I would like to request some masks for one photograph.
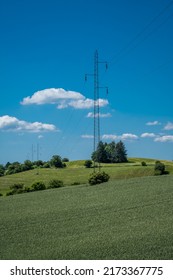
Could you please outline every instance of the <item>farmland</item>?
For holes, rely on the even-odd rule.
[[[91,170],[83,168],[82,163],[80,167],[77,162],[62,170],[51,170],[39,169],[39,175],[35,175],[34,170],[8,176],[1,177],[1,188],[5,191],[9,183],[20,180],[28,185],[35,180],[41,179],[46,182],[58,172],[58,178],[64,181],[66,186],[62,188],[5,197],[0,197],[0,208],[1,216],[0,221],[1,225],[0,230],[0,259],[173,259],[173,185],[172,164],[170,163],[167,169],[171,170],[170,175],[156,176],[152,176],[153,168],[152,163],[146,167],[139,166],[136,161],[127,166],[125,165],[115,166],[105,166],[103,170],[110,174],[111,178],[109,182],[100,185],[90,186],[86,183]],[[12,181],[5,185],[5,177],[10,177]],[[71,185],[77,181],[81,183],[80,185]]]

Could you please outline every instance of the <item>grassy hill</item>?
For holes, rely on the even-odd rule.
[[[6,176],[0,177],[0,193],[5,194],[9,191],[11,185],[15,183],[23,183],[27,187],[31,186],[31,184],[37,181],[43,181],[46,185],[52,179],[58,179],[63,181],[66,186],[77,184],[87,184],[89,176],[93,171],[92,169],[88,169],[84,167],[84,160],[78,161],[72,161],[67,163],[67,168],[61,169],[52,169],[54,168],[48,169],[44,168],[36,169],[15,174]],[[126,179],[136,177],[141,177],[150,176],[154,175],[154,169],[155,159],[151,159],[129,158],[129,163],[113,164],[102,164],[101,169],[108,173],[110,176],[110,180],[121,179]],[[162,161],[166,166],[166,170],[170,171],[170,174],[173,174],[173,162],[169,161]],[[143,161],[147,162],[147,166],[143,167],[141,165],[142,160]]]
[[[141,177],[128,179],[114,180],[100,185],[92,186],[84,185],[67,187],[5,197],[0,197],[0,259],[173,259],[173,217],[172,213],[173,205],[173,175],[165,176],[159,176]],[[126,167],[119,167],[119,170]]]

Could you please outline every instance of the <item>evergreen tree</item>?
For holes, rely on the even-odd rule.
[[[127,162],[127,151],[126,151],[124,143],[121,141],[119,141],[116,145],[116,162],[120,163],[125,162]]]
[[[116,163],[127,162],[127,152],[124,143],[121,141],[120,141],[116,144],[114,141],[108,144],[101,141],[100,141],[97,147],[97,149],[92,155],[92,160],[96,162],[105,163]]]

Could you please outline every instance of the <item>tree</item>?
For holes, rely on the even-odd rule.
[[[156,161],[155,164],[155,169],[154,167],[155,171],[155,175],[162,175],[166,173],[165,171],[165,167],[164,163],[159,162],[161,161]]]
[[[116,156],[116,162],[120,163],[125,162],[127,162],[127,151],[126,151],[124,143],[121,141],[119,141],[116,145],[116,149],[115,154],[116,152],[115,158]]]
[[[5,171],[5,167],[1,164],[0,165],[0,177],[4,175]]]
[[[106,145],[105,148],[107,156],[107,162],[114,163],[116,163],[116,145],[114,141],[110,142],[112,143]]]
[[[107,158],[107,154],[105,148],[107,144],[107,143],[104,144],[101,140],[98,144],[97,149],[92,155],[92,160],[96,162],[104,163],[108,161]]]
[[[64,165],[60,156],[59,155],[56,155],[52,156],[52,157],[50,161],[50,165],[57,168],[63,168],[64,166]]]
[[[114,141],[108,144],[101,141],[100,141],[97,147],[97,149],[92,155],[92,160],[96,162],[105,163],[116,163],[127,162],[127,151],[126,151],[124,143],[121,141],[120,141],[116,144]]]

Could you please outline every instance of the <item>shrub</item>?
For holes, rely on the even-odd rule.
[[[97,173],[93,173],[90,175],[89,182],[90,185],[101,184],[99,183],[107,182],[109,180],[110,176],[104,172],[99,172]]]
[[[154,167],[155,173],[155,175],[162,175],[168,172],[165,172],[165,165],[159,161],[156,161],[155,164],[155,169]]]
[[[1,194],[0,192],[0,196],[3,196],[2,192]]]
[[[24,188],[24,184],[20,183],[16,183],[14,184],[11,186],[10,187],[12,195],[13,194],[17,194],[25,192],[24,191],[23,186]]]
[[[11,191],[9,192],[8,193],[7,191],[6,196],[9,196],[15,194]]]
[[[57,188],[65,186],[64,185],[62,181],[55,179],[53,180],[51,180],[48,185],[48,188]]]
[[[143,166],[147,166],[146,162],[142,161],[141,164]]]
[[[91,168],[92,165],[92,161],[90,160],[86,160],[84,164],[85,167],[87,168]]]
[[[45,190],[46,188],[45,184],[43,182],[39,181],[34,183],[31,185],[31,190],[37,191],[41,190]]]

